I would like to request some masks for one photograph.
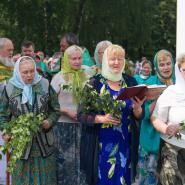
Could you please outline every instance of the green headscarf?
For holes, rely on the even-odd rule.
[[[124,60],[124,65],[122,69],[120,70],[119,74],[115,74],[113,70],[109,67],[108,60],[108,51],[112,50],[110,49],[121,52],[123,51],[124,52],[123,48],[121,46],[117,45],[110,45],[104,52],[102,62],[102,71],[101,73],[104,78],[115,82],[120,81],[122,78],[122,74],[124,70],[125,65],[125,61]]]
[[[153,61],[155,70],[156,70],[158,76],[163,80],[164,80],[165,84],[168,85],[169,85],[168,82],[171,78],[174,83],[175,81],[175,73],[174,69],[175,69],[174,65],[174,61],[172,56],[170,52],[166,50],[161,50],[156,53]],[[164,51],[164,53],[168,54],[168,52],[171,56],[172,62],[172,75],[171,76],[167,78],[161,75],[161,73],[160,73],[157,61],[157,58],[160,51]]]
[[[72,85],[72,90],[73,98],[76,104],[77,103],[78,103],[80,99],[82,88],[83,90],[83,84],[87,79],[87,77],[84,71],[84,70],[81,69],[77,70],[73,70],[69,62],[69,56],[75,52],[77,50],[79,50],[81,53],[82,55],[82,49],[79,47],[75,45],[71,45],[73,46],[68,47],[64,53],[63,62],[63,66],[61,70],[61,75],[62,73],[64,77],[67,82],[71,85]]]

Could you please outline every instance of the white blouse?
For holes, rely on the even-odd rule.
[[[78,105],[73,102],[73,100],[72,91],[68,90],[63,90],[62,85],[66,85],[69,84],[65,80],[61,73],[59,71],[53,78],[51,82],[51,85],[58,95],[58,99],[60,106],[60,108],[65,108],[76,112],[77,110]],[[66,115],[67,114],[61,113],[61,115],[58,121],[59,122],[77,123],[79,122],[75,120]]]
[[[183,121],[185,121],[185,106],[178,106],[164,107],[160,107],[158,103],[157,104],[153,112],[153,116],[158,119],[159,119],[167,124],[178,124]],[[171,144],[181,148],[185,148],[185,131],[181,131],[181,139],[177,139],[175,136],[170,138],[167,135],[161,134],[161,138],[165,141]]]

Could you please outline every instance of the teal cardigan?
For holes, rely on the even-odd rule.
[[[140,146],[145,150],[148,152],[154,153],[158,153],[159,149],[160,141],[160,136],[159,132],[156,131],[152,125],[150,118],[149,107],[153,101],[151,100],[146,100],[145,103],[145,116],[142,121],[141,123],[140,134]],[[152,76],[148,80],[150,84],[150,85],[155,84],[162,85],[162,84],[159,79],[156,75]]]
[[[141,76],[139,75],[134,75],[134,77],[136,80],[138,84],[139,85],[143,84],[148,85],[153,84],[153,83],[155,76],[150,76],[149,78],[145,79],[141,78]]]

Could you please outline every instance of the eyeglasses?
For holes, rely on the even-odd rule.
[[[104,51],[98,51],[98,55],[99,54],[103,55],[104,53]]]
[[[181,68],[180,71],[184,73],[185,73],[185,68]]]

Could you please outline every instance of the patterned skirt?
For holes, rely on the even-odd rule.
[[[54,128],[55,140],[55,145],[57,149],[56,155],[57,161],[57,184],[60,185],[84,185],[86,184],[85,179],[85,177],[80,170],[80,146],[81,130],[80,123],[67,123],[59,122],[61,123],[57,123],[56,127]]]
[[[27,160],[21,160],[17,161],[15,170],[14,171],[12,175],[12,185],[56,185],[56,164],[55,166],[56,160],[55,158],[52,154],[50,157],[44,158],[40,156],[36,157],[29,157],[29,159]]]
[[[180,148],[167,143],[165,143],[162,149],[161,154],[161,160],[162,164],[160,174],[160,183],[163,185],[184,185],[185,183],[185,149]]]
[[[139,154],[137,170],[137,174],[136,181],[138,184],[139,185],[156,185],[158,182],[157,167],[158,155],[153,153],[150,153],[146,151],[140,146],[139,150]]]

